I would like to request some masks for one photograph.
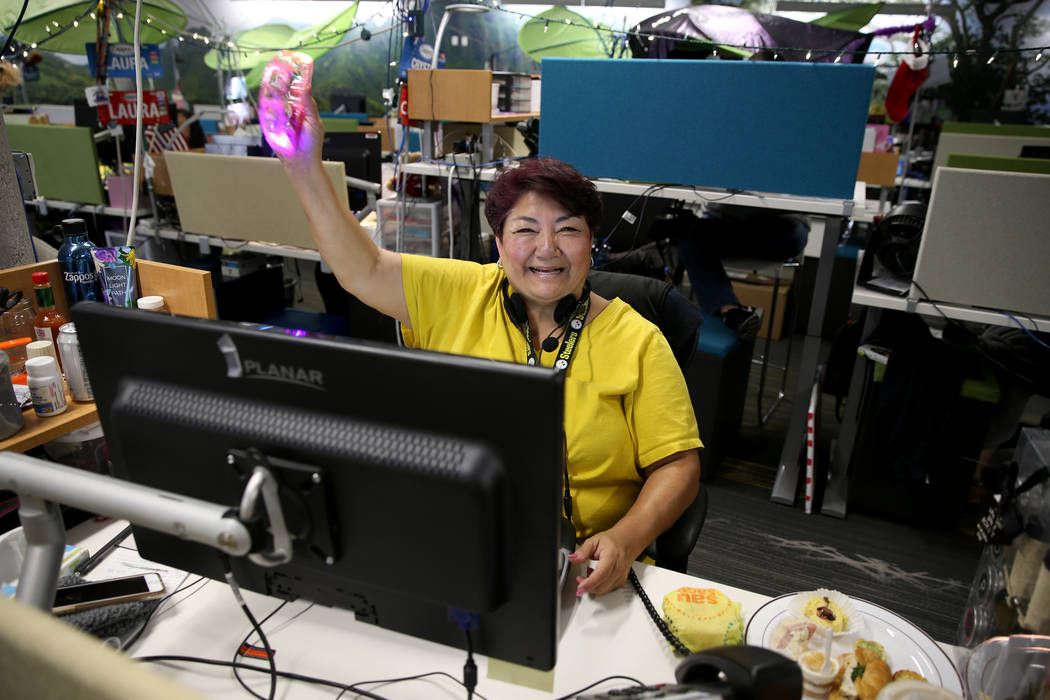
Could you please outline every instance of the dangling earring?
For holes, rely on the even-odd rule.
[[[501,259],[498,259],[496,265],[498,269],[502,270],[504,269],[502,263]]]
[[[594,269],[595,264],[593,254],[590,258],[590,268]]]

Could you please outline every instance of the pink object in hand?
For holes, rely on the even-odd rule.
[[[271,60],[264,70],[259,93],[258,105],[261,129],[265,138],[273,150],[280,155],[287,156],[296,152],[306,109],[305,102],[311,98],[312,57],[303,53],[284,50]]]

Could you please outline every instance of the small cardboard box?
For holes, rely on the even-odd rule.
[[[777,293],[776,316],[771,319],[770,310],[772,306],[774,284],[759,284],[734,280],[732,283],[734,291],[742,305],[765,309],[762,325],[758,333],[758,337],[765,338],[769,332],[770,324],[772,319],[772,334],[771,339],[778,340],[782,338],[785,330],[784,325],[785,314],[787,306],[787,296],[790,289],[790,281],[781,280]]]

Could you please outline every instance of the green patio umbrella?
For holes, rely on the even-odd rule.
[[[220,46],[209,51],[204,58],[205,65],[213,69],[247,71],[246,82],[250,89],[257,88],[261,81],[262,71],[279,49],[291,49],[311,55],[315,60],[327,52],[329,48],[315,48],[314,46],[329,47],[343,40],[345,33],[353,27],[359,3],[356,2],[344,11],[329,19],[302,30],[295,30],[285,25],[266,25],[237,33],[231,40],[233,46]]]
[[[594,24],[586,18],[562,6],[555,6],[526,22],[518,33],[518,43],[523,52],[535,61],[539,61],[544,57],[597,58],[609,58],[612,52],[612,34],[606,27]]]
[[[15,40],[27,45],[37,44],[37,49],[72,54],[86,54],[85,45],[96,41],[96,22],[89,13],[97,10],[98,2],[81,0],[31,0],[14,36]],[[143,0],[142,6],[143,18],[140,27],[140,39],[142,43],[162,43],[173,38],[178,30],[185,29],[187,22],[186,14],[171,0]],[[109,41],[132,43],[135,2],[111,2]],[[0,32],[7,34],[12,31],[23,3],[10,1],[0,11]]]

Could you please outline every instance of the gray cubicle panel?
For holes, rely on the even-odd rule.
[[[966,154],[994,156],[1019,157],[1024,146],[1035,145],[1050,146],[1050,128],[1024,125],[1004,125],[957,123],[944,123],[938,142],[933,165],[934,171],[946,164],[949,154]]]
[[[317,248],[311,237],[304,212],[279,159],[186,152],[168,151],[165,156],[182,230],[189,233],[242,240],[260,241],[312,249]],[[324,166],[339,199],[345,207],[348,202],[344,163],[325,161]]]
[[[1043,316],[1050,314],[1050,175],[970,169],[945,166],[935,172],[932,193],[913,278],[921,290],[913,286],[912,295],[918,298],[928,295],[933,301]]]

